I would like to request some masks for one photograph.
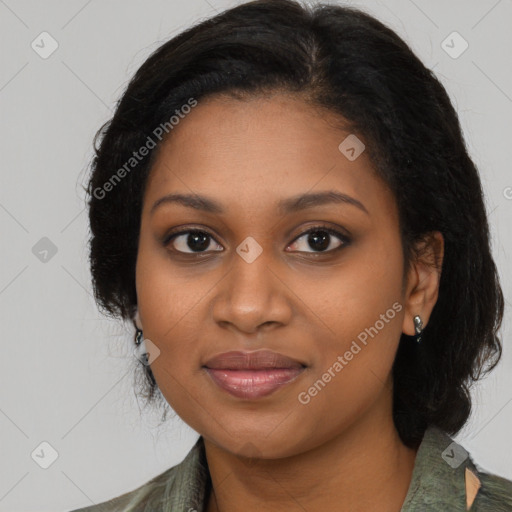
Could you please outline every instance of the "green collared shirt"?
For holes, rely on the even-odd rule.
[[[475,496],[472,500],[471,512],[512,512],[512,481],[478,470],[468,453],[445,433],[434,427],[429,427],[426,432],[417,453],[411,481],[406,498],[400,512],[466,512],[467,494]],[[70,512],[204,512],[206,507],[211,486],[211,481],[208,469],[202,435],[181,463],[167,470],[136,489],[103,503],[75,510]]]

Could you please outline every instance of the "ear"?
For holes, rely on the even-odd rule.
[[[143,329],[139,313],[138,308],[137,308],[133,319],[136,327],[141,330],[143,330]]]
[[[412,262],[408,272],[404,300],[405,312],[402,329],[403,333],[411,336],[415,335],[414,323],[413,319],[415,315],[420,315],[424,328],[427,324],[438,297],[444,251],[444,238],[438,230],[427,234],[425,238],[416,245],[417,256]]]

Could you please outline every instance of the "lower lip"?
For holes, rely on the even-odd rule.
[[[281,387],[289,383],[298,377],[305,368],[299,368],[276,369],[262,370],[229,370],[205,368],[207,372],[219,387],[234,396],[245,399],[257,399],[271,394]]]

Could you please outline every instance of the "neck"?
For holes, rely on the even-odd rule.
[[[298,511],[319,512],[331,509],[343,512],[355,512],[373,510],[384,512],[400,512],[409,488],[417,450],[406,447],[401,441],[393,423],[389,408],[381,407],[380,411],[370,410],[366,416],[315,448],[289,457],[277,459],[258,459],[250,464],[241,458],[205,439],[205,448],[212,485],[212,489],[206,508],[207,512],[264,511]]]

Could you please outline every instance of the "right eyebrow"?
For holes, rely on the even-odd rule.
[[[225,212],[224,208],[218,203],[212,199],[202,196],[194,194],[169,194],[162,197],[155,202],[151,208],[150,213],[151,216],[158,207],[164,204],[177,203],[181,205],[210,213],[215,213],[219,214]]]

